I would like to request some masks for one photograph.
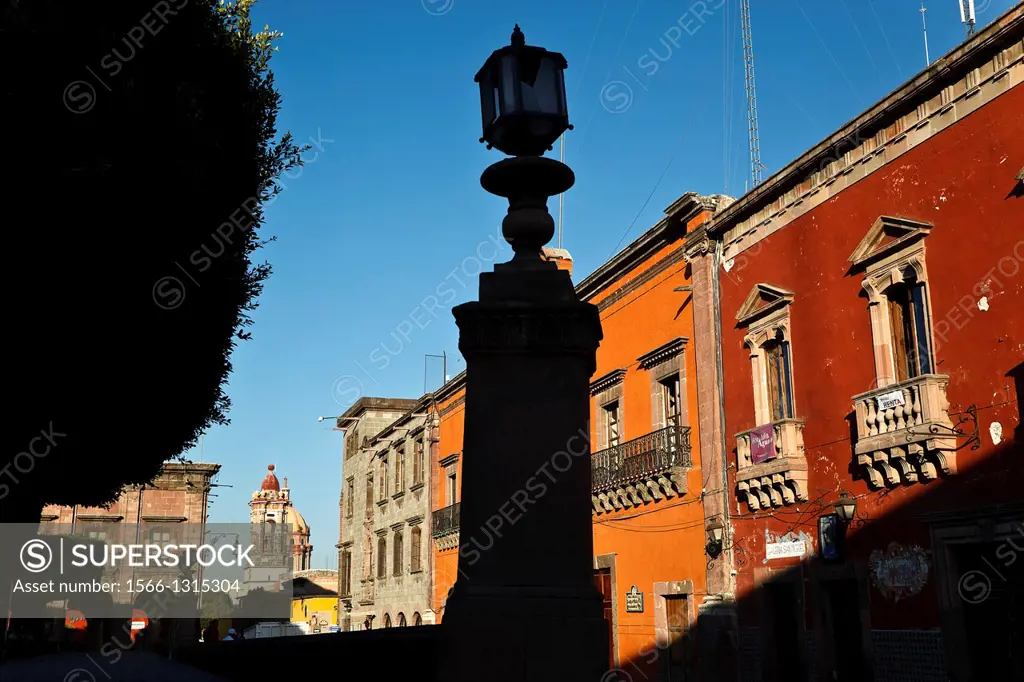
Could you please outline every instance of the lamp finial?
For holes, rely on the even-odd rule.
[[[525,44],[525,37],[520,28],[518,24],[515,24],[513,32],[511,38],[511,42],[512,46],[517,47],[523,47]]]

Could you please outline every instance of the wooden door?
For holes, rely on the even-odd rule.
[[[668,682],[683,682],[686,678],[686,666],[688,618],[688,602],[685,595],[666,596],[666,613],[668,624],[669,643],[668,654]]]
[[[594,575],[595,585],[601,593],[603,598],[603,611],[606,622],[608,637],[609,670],[616,668],[614,657],[614,639],[613,622],[615,603],[615,596],[613,592],[611,573],[611,568],[600,568],[595,570]]]

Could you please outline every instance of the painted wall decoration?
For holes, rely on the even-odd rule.
[[[892,541],[885,551],[875,550],[871,553],[869,562],[872,582],[885,598],[891,598],[896,602],[921,592],[927,582],[930,569],[930,562],[925,551],[919,546],[905,546]]]

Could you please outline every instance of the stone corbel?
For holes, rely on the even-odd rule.
[[[749,484],[744,481],[738,482],[738,493],[742,496],[743,500],[747,502],[752,511],[757,511],[761,508],[759,500],[757,496],[750,488]]]
[[[657,477],[656,482],[663,494],[668,499],[670,499],[677,496],[669,479],[662,475]]]
[[[648,490],[650,495],[652,496],[653,500],[658,501],[665,499],[658,485],[653,482],[648,480],[643,482]]]
[[[624,488],[619,488],[615,490],[616,498],[624,508],[629,508],[633,507],[633,503],[631,497],[629,496]]]

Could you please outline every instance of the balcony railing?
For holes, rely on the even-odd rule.
[[[460,503],[457,503],[441,509],[435,510],[432,515],[432,536],[436,538],[452,534],[457,533],[459,529]]]
[[[592,489],[594,493],[617,488],[661,474],[675,467],[689,467],[691,462],[690,427],[673,425],[594,453],[592,460]]]
[[[945,375],[927,374],[854,396],[857,432],[855,451],[858,463],[872,487],[913,483],[921,478],[928,480],[937,478],[940,473],[955,474],[957,441],[948,411],[949,407],[946,391],[950,378]]]

